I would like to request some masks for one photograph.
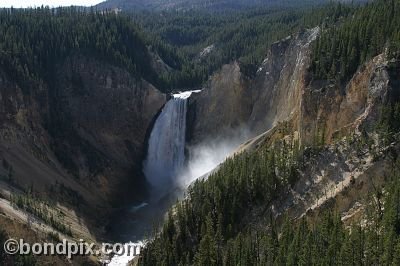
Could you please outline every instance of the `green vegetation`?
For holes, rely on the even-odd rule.
[[[257,67],[264,59],[271,44],[296,32],[301,29],[314,27],[324,22],[331,24],[337,22],[342,16],[347,16],[353,12],[353,7],[338,3],[317,8],[277,9],[266,9],[262,8],[239,12],[227,12],[216,15],[211,15],[206,12],[195,11],[187,12],[165,12],[161,13],[143,12],[133,15],[134,20],[148,33],[152,43],[161,51],[160,47],[174,47],[179,60],[173,63],[181,70],[177,72],[164,73],[164,80],[173,88],[184,88],[198,86],[204,81],[216,70],[224,64],[237,60],[241,63],[242,70],[246,75],[251,76],[255,74]],[[206,55],[200,56],[201,52],[207,47],[214,45],[213,49]],[[161,49],[169,52],[172,49]]]
[[[381,140],[384,145],[388,145],[396,140],[396,133],[400,132],[400,105],[399,101],[394,103],[390,103],[382,108],[379,122],[377,126],[377,130],[381,136]]]
[[[27,92],[32,93],[34,89],[45,84],[54,89],[54,67],[71,55],[80,54],[91,56],[125,68],[139,79],[143,78],[165,91],[197,87],[207,80],[210,75],[224,64],[237,60],[241,63],[242,71],[249,76],[253,76],[271,44],[301,29],[314,27],[322,23],[333,24],[355,12],[353,7],[339,3],[317,8],[301,8],[251,9],[247,11],[226,12],[215,15],[199,11],[183,12],[164,12],[160,13],[144,12],[129,15],[97,12],[72,8],[61,8],[57,9],[41,8],[24,10],[4,9],[0,11],[0,35],[5,37],[0,43],[0,64],[6,73]],[[158,55],[167,66],[167,69],[160,69],[154,65]],[[200,56],[205,47],[213,45],[210,53]]]
[[[255,207],[265,205],[278,197],[279,193],[286,187],[291,185],[297,178],[297,171],[303,159],[298,149],[298,144],[294,142],[289,144],[284,141],[278,141],[273,149],[262,148],[254,152],[248,152],[235,156],[224,163],[218,171],[210,176],[205,180],[197,180],[189,190],[188,199],[181,202],[170,212],[169,217],[158,238],[145,249],[144,253],[143,265],[187,265],[194,261],[200,265],[220,265],[223,261],[221,257],[213,261],[202,261],[206,259],[214,260],[213,256],[221,256],[226,247],[226,241],[235,238],[243,229],[246,217]]]
[[[138,79],[144,78],[164,91],[200,86],[210,75],[224,64],[238,59],[245,75],[252,78],[272,43],[299,30],[320,25],[323,33],[313,45],[311,73],[313,79],[327,79],[345,83],[363,63],[387,48],[391,56],[398,57],[400,49],[400,0],[380,0],[359,8],[338,3],[315,9],[266,9],[220,13],[214,16],[200,12],[171,12],[134,14],[130,16],[89,12],[72,8],[16,10],[0,10],[0,66],[10,78],[18,83],[27,95],[33,95],[44,85],[49,86],[49,97],[57,97],[53,78],[55,67],[69,56],[79,54],[95,57],[126,69]],[[277,225],[272,217],[264,216],[273,201],[295,184],[305,162],[325,148],[325,131],[322,126],[314,134],[314,147],[303,149],[296,141],[278,140],[271,146],[264,145],[256,149],[229,158],[218,170],[206,179],[196,181],[190,188],[186,197],[171,210],[163,227],[141,253],[140,265],[372,265],[400,265],[400,175],[395,171],[388,179],[388,186],[375,194],[378,204],[369,206],[369,223],[355,224],[349,229],[345,227],[337,213],[329,211],[315,220],[304,218],[293,222],[287,218],[282,225]],[[64,224],[64,214],[30,193],[11,197],[13,205],[30,213],[64,234],[71,235],[71,229]],[[397,140],[400,126],[400,104],[391,103],[382,109],[381,119],[375,129],[382,139],[382,148]],[[50,187],[50,193],[58,193],[56,199],[80,207],[84,203],[80,194],[59,184]],[[48,132],[62,139],[67,135],[73,136],[68,123],[61,127],[54,118]],[[62,145],[53,149],[66,168],[73,172],[76,167]],[[352,143],[354,150],[362,152],[367,145],[371,154],[373,141],[363,134],[361,141]],[[89,162],[90,173],[101,167],[102,163],[96,153],[82,144],[93,161]],[[158,55],[167,66],[168,70],[159,70],[152,64]],[[11,181],[14,168],[4,159],[2,165]],[[396,170],[400,169],[396,151],[392,149]],[[50,115],[57,116],[57,109],[50,105]],[[0,262],[7,262],[7,256],[0,252]],[[56,240],[60,237],[51,232],[47,237]],[[205,47],[211,47],[209,53],[200,55]],[[0,230],[0,244],[6,236]],[[140,30],[140,25],[147,33]]]
[[[287,218],[279,231],[273,225],[268,232],[246,232],[227,242],[224,253],[220,253],[220,263],[215,263],[219,259],[215,257],[207,258],[199,255],[200,260],[196,261],[195,265],[206,265],[204,259],[213,260],[210,265],[399,265],[400,233],[399,229],[400,219],[400,175],[394,173],[388,183],[388,189],[383,200],[384,204],[383,216],[378,216],[382,211],[369,206],[374,217],[369,217],[367,225],[355,224],[350,229],[345,227],[341,221],[340,216],[330,210],[313,222],[309,222],[304,218],[297,222],[292,222]],[[213,245],[209,245],[209,249],[212,249]]]
[[[206,228],[194,259],[194,265],[400,265],[400,174],[393,174],[384,198],[384,211],[382,216],[378,216],[381,210],[373,209],[372,213],[376,215],[368,219],[366,227],[356,223],[349,229],[344,226],[339,215],[331,211],[327,211],[324,215],[320,215],[317,221],[311,222],[304,218],[297,222],[286,219],[280,230],[273,225],[266,231],[246,231],[227,241],[226,245],[222,246],[223,241],[218,232],[218,227],[208,219]],[[148,265],[146,260],[141,262]],[[180,264],[167,264],[171,266]],[[160,263],[152,265],[163,265]]]
[[[395,96],[380,112],[380,117],[375,125],[371,126],[371,135],[363,131],[362,135],[352,135],[336,141],[338,145],[346,141],[346,146],[361,156],[367,151],[377,159],[389,161],[393,167],[391,174],[385,177],[385,187],[375,187],[364,203],[366,216],[359,220],[355,219],[350,226],[343,224],[339,213],[328,207],[319,214],[307,213],[302,219],[290,220],[287,215],[282,223],[269,215],[271,203],[292,186],[298,179],[300,172],[305,172],[307,163],[321,160],[326,146],[322,141],[316,141],[313,147],[299,148],[299,143],[279,140],[271,145],[267,143],[253,151],[248,151],[230,158],[214,173],[207,180],[198,180],[191,187],[186,198],[174,206],[160,231],[154,233],[153,238],[142,252],[139,265],[306,265],[400,265],[400,162],[397,148],[391,143],[399,144],[400,120],[400,108],[399,99]],[[281,127],[283,135],[291,134],[286,125],[282,123]],[[355,184],[355,178],[351,177],[350,186]]]
[[[55,209],[46,202],[36,197],[31,193],[25,194],[17,195],[12,195],[11,202],[14,206],[24,210],[29,213],[40,219],[45,223],[51,226],[60,232],[70,236],[72,236],[72,232],[70,227],[65,225],[64,220],[65,214],[60,211]]]
[[[54,73],[55,65],[70,55],[81,53],[85,55],[93,55],[97,58],[105,60],[128,69],[133,74],[137,77],[142,77],[162,87],[162,83],[151,66],[151,60],[146,45],[143,40],[142,34],[129,18],[112,14],[89,13],[73,8],[50,9],[46,8],[24,10],[6,9],[0,11],[0,35],[2,39],[0,43],[0,64],[4,71],[24,89],[29,92],[43,83],[51,84]]]
[[[167,0],[169,1],[151,0],[141,1],[135,0],[131,1],[121,0],[111,0],[100,3],[96,6],[102,9],[107,8],[113,9],[114,8],[120,8],[125,11],[137,11],[141,12],[144,10],[153,10],[160,11],[165,10],[176,11],[181,10],[185,11],[196,10],[202,10],[211,13],[216,13],[247,9],[252,7],[263,8],[275,8],[279,7],[281,8],[285,7],[286,8],[301,7],[321,4],[330,2],[327,0],[305,0],[301,1],[295,0],[224,0]],[[359,2],[364,0],[355,0]]]
[[[139,265],[399,265],[400,233],[400,163],[396,156],[391,157],[394,161],[392,175],[388,176],[386,188],[377,188],[367,203],[366,219],[347,228],[342,222],[340,216],[332,210],[326,210],[324,215],[314,216],[291,221],[287,217],[282,225],[276,224],[275,219],[267,215],[271,202],[295,182],[305,162],[315,155],[310,149],[300,151],[297,143],[290,144],[280,141],[271,148],[263,147],[256,151],[244,153],[227,160],[216,173],[212,174],[207,180],[199,180],[190,189],[186,199],[179,203],[171,210],[161,231],[155,234],[153,239],[142,252]],[[368,143],[364,143],[364,148],[368,147]]]
[[[312,69],[315,79],[331,79],[343,82],[348,81],[356,71],[358,67],[387,48],[392,56],[398,57],[400,49],[400,0],[378,0],[358,9],[342,23],[338,25],[328,25],[316,42],[314,43],[313,54],[313,62]]]

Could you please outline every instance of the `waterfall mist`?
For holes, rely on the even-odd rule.
[[[188,147],[188,152],[189,154],[186,165],[181,172],[177,180],[180,187],[185,188],[198,178],[200,178],[208,174],[220,164],[238,148],[240,144],[241,144],[249,138],[250,134],[248,128],[239,128],[228,133],[212,139],[208,139],[199,144],[192,147]]]
[[[183,192],[195,179],[200,178],[214,169],[236,150],[241,143],[248,139],[250,133],[245,129],[229,130],[218,137],[207,139],[197,145],[190,147],[186,147],[187,151],[185,155],[186,135],[186,122],[187,100],[194,91],[189,91],[172,95],[171,99],[167,102],[156,120],[149,138],[148,149],[146,159],[143,163],[143,171],[148,182],[152,187],[150,198],[124,209],[117,213],[114,222],[110,227],[109,231],[118,241],[141,243],[145,236],[152,234],[156,221],[162,221],[168,209],[175,203],[177,198],[183,196]],[[129,261],[132,257],[122,257],[114,256],[110,265],[116,265]]]

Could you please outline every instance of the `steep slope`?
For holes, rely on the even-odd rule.
[[[291,252],[293,256],[299,256],[294,247],[298,243],[285,231],[280,231],[300,223],[299,219],[303,217],[310,222],[305,231],[322,218],[321,213],[333,209],[337,211],[338,226],[359,222],[368,225],[368,215],[385,215],[381,208],[384,191],[388,181],[397,179],[395,174],[399,150],[398,125],[400,62],[385,52],[371,59],[359,68],[350,81],[343,85],[333,80],[313,80],[310,71],[310,55],[311,45],[320,31],[316,28],[285,39],[273,45],[254,80],[250,80],[241,75],[238,65],[225,66],[222,71],[211,78],[210,85],[192,99],[192,128],[197,128],[190,133],[192,142],[203,141],[207,136],[196,132],[212,132],[213,136],[223,135],[227,128],[231,129],[235,126],[251,128],[253,135],[261,134],[243,144],[236,153],[206,179],[198,180],[189,188],[188,197],[172,209],[162,230],[147,247],[140,261],[140,265],[178,264],[211,265],[234,265],[238,264],[263,265],[270,263],[285,264],[287,260],[286,253]],[[318,262],[331,257],[325,250],[311,258]],[[347,259],[347,255],[331,258],[337,263]],[[222,111],[227,102],[232,103],[227,112]],[[258,235],[272,242],[258,242]],[[339,251],[347,245],[343,239],[339,246]],[[373,220],[377,228],[383,225],[377,220]],[[373,259],[384,260],[379,255]],[[312,237],[316,229],[310,229]],[[248,254],[239,257],[233,254]],[[229,72],[229,77],[222,75]],[[282,232],[283,238],[277,236]]]
[[[306,82],[307,69],[310,59],[310,45],[317,37],[320,31],[319,27],[306,31],[300,33],[296,36],[288,38],[280,42],[273,44],[266,58],[258,70],[258,73],[251,88],[252,92],[253,104],[252,112],[250,118],[250,126],[256,133],[260,133],[271,127],[280,121],[287,120],[291,118],[299,108],[300,100],[302,96],[303,87]]]
[[[319,27],[304,31],[273,44],[267,56],[259,68],[254,79],[250,79],[241,73],[239,63],[233,63],[225,66],[217,73],[213,75],[201,93],[193,96],[190,100],[188,119],[188,139],[190,144],[200,143],[207,138],[215,138],[235,129],[242,128],[248,129],[253,137],[269,129],[280,121],[286,120],[295,115],[296,111],[300,109],[301,98],[306,80],[307,69],[310,59],[310,43],[315,40],[319,32]]]
[[[187,129],[187,141],[191,144],[197,144],[207,139],[215,138],[224,134],[228,134],[233,130],[240,128],[248,118],[251,112],[251,93],[248,87],[248,82],[240,71],[239,64],[235,62],[229,65],[224,65],[221,70],[212,76],[201,92],[193,95],[189,100],[188,113],[187,118],[188,122]]]
[[[76,208],[75,204],[81,197],[83,209],[78,208],[82,215],[98,215],[100,209],[104,208],[100,213],[106,215],[112,203],[124,204],[130,202],[137,197],[143,196],[144,179],[141,175],[141,162],[145,149],[144,145],[147,132],[155,116],[166,100],[165,96],[144,80],[138,81],[125,70],[93,59],[81,56],[74,56],[59,67],[57,78],[58,87],[56,97],[44,85],[38,95],[27,97],[18,86],[3,75],[1,87],[2,111],[1,122],[1,152],[3,161],[12,172],[10,179],[12,185],[26,191],[30,189],[61,204],[66,204],[71,208]],[[50,131],[44,126],[46,121],[52,126]],[[8,171],[4,168],[4,175],[7,181]],[[51,113],[50,121],[46,120]],[[40,109],[45,106],[50,109]]]
[[[49,235],[70,239],[86,239],[96,241],[105,236],[110,218],[114,212],[146,197],[147,193],[147,184],[141,169],[146,147],[146,139],[154,119],[166,101],[166,96],[149,82],[157,80],[150,62],[140,62],[144,58],[153,59],[144,42],[129,20],[108,15],[78,13],[71,9],[60,10],[60,14],[51,13],[48,9],[18,11],[14,14],[5,12],[0,13],[0,31],[9,36],[0,45],[0,195],[1,223],[14,223],[17,232],[16,237],[24,235],[37,235],[38,239],[49,239]],[[110,37],[109,47],[103,38],[86,39],[97,26],[101,35]],[[36,39],[47,40],[51,45],[31,45]],[[126,49],[127,45],[133,49]]]
[[[385,55],[381,54],[373,59],[360,69],[346,87],[344,94],[340,87],[332,85],[318,89],[316,84],[312,83],[304,89],[301,99],[301,108],[295,111],[299,114],[287,120],[268,132],[261,135],[243,146],[240,150],[253,149],[259,146],[271,144],[281,137],[289,140],[294,139],[306,147],[311,147],[304,152],[311,155],[309,161],[305,161],[299,175],[299,181],[290,189],[271,205],[271,215],[276,218],[284,213],[289,213],[291,217],[298,218],[328,202],[335,202],[339,212],[354,215],[353,207],[358,206],[364,197],[384,184],[384,176],[390,175],[392,169],[391,165],[393,159],[391,153],[397,154],[399,147],[397,141],[390,143],[385,143],[378,126],[382,119],[382,109],[398,101],[399,85],[399,69],[400,65],[398,61],[391,62],[386,59]]]

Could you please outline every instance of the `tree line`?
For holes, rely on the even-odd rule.
[[[51,9],[43,7],[34,9],[6,9],[0,10],[0,36],[2,36],[0,43],[0,63],[4,71],[26,91],[35,88],[38,83],[51,83],[55,66],[68,56],[79,53],[96,57],[101,60],[105,60],[127,69],[138,78],[143,78],[162,88],[164,84],[155,72],[151,65],[151,59],[143,35],[138,26],[133,23],[130,18],[112,13],[104,13],[88,12],[74,8],[67,8]]]
[[[327,208],[317,215],[306,215],[301,219],[292,220],[283,212],[284,222],[278,223],[274,218],[267,215],[272,201],[278,199],[280,194],[294,184],[298,179],[303,166],[319,150],[308,149],[302,150],[297,143],[279,141],[271,148],[265,146],[258,150],[246,152],[229,159],[218,170],[205,180],[198,180],[193,184],[184,200],[176,204],[170,211],[161,229],[154,232],[151,239],[141,253],[138,265],[299,265],[399,265],[400,261],[400,161],[395,151],[393,155],[393,169],[386,179],[386,184],[367,196],[365,204],[365,215],[362,219],[344,224],[339,213],[333,208]],[[400,129],[397,122],[387,121],[392,115],[398,116],[398,103],[382,111],[382,119],[378,123],[378,132],[392,135],[392,140],[399,141],[396,135]],[[384,140],[380,145],[386,145]]]
[[[368,60],[381,53],[386,49],[390,56],[398,58],[400,54],[400,0],[379,0],[373,1],[358,9],[341,23],[332,25],[325,24],[321,35],[314,44],[312,54],[312,63],[311,70],[315,79],[328,79],[343,83],[349,80],[360,66]]]
[[[315,7],[310,5],[299,8],[260,8],[241,11],[228,11],[212,14],[203,11],[173,12],[145,12],[135,13],[131,15],[134,21],[144,29],[150,39],[156,40],[157,45],[171,48],[175,50],[179,64],[179,71],[175,72],[165,73],[164,78],[172,89],[199,86],[208,79],[210,75],[223,65],[236,60],[240,62],[243,73],[250,77],[256,73],[257,67],[265,58],[271,44],[288,36],[295,33],[301,29],[314,27],[322,23],[334,23],[354,12],[355,6],[338,3],[332,3],[327,5]],[[201,56],[201,52],[208,46],[214,47],[208,54]]]

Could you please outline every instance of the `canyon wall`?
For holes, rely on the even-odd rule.
[[[188,120],[189,118],[188,137],[189,143],[198,143],[210,137],[217,137],[237,128],[247,128],[252,136],[258,135],[269,129],[280,121],[287,120],[295,115],[300,107],[302,92],[307,82],[307,69],[310,59],[310,44],[315,40],[319,33],[319,27],[303,31],[273,44],[267,54],[266,58],[260,66],[254,78],[248,78],[241,73],[239,64],[235,62],[225,66],[217,73],[213,75],[201,93],[193,96],[190,100]]]
[[[141,164],[145,151],[146,138],[155,117],[166,101],[166,96],[145,80],[137,79],[125,70],[90,57],[74,55],[59,63],[50,82],[40,82],[30,85],[30,90],[23,90],[8,73],[0,69],[0,158],[3,162],[0,171],[1,178],[12,184],[16,191],[33,191],[42,197],[73,210],[87,222],[91,223],[95,235],[102,233],[110,211],[117,206],[122,206],[146,195],[146,182],[141,170]],[[11,188],[1,180],[1,195],[7,198]]]
[[[264,211],[253,217],[278,218],[287,211],[293,218],[297,218],[322,206],[337,204],[344,220],[359,216],[363,209],[362,197],[370,193],[378,186],[384,185],[384,176],[391,157],[386,154],[392,149],[399,151],[399,146],[384,147],[375,130],[381,118],[382,109],[398,100],[400,92],[400,62],[388,59],[385,53],[371,59],[361,67],[346,84],[340,84],[335,81],[323,80],[314,80],[309,72],[311,44],[319,34],[319,27],[298,33],[272,45],[266,57],[253,79],[247,78],[241,74],[239,65],[235,63],[226,66],[211,78],[208,84],[200,94],[194,96],[189,107],[190,117],[192,125],[189,129],[189,144],[195,144],[211,137],[224,136],[227,131],[240,127],[249,129],[252,137],[241,145],[236,152],[274,145],[275,140],[284,140],[289,143],[308,147],[305,153],[310,157],[301,170],[299,180],[277,200],[267,207],[269,214]],[[363,143],[366,136],[375,140],[366,149]],[[263,224],[263,219],[249,223]]]

